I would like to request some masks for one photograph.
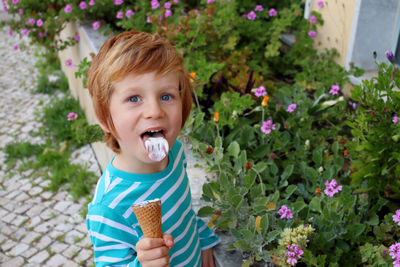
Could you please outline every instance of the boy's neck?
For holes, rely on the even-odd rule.
[[[129,160],[121,154],[117,154],[114,159],[112,163],[113,167],[114,167],[125,172],[137,174],[150,174],[159,172],[165,169],[168,165],[169,160],[168,159],[168,154],[162,161],[158,162],[150,163],[144,163],[142,161],[139,165],[138,162],[133,161],[133,162]]]

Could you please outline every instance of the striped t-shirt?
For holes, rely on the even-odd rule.
[[[197,217],[191,206],[191,195],[186,170],[186,161],[182,143],[177,139],[168,154],[169,158],[168,166],[163,171],[152,174],[132,174],[114,168],[111,161],[98,181],[94,197],[88,207],[87,224],[88,232],[94,247],[95,266],[141,266],[137,259],[135,245],[144,236],[131,207],[135,203],[147,200],[161,199],[162,205],[162,232],[171,234],[174,239],[174,246],[169,249],[170,266],[201,266],[201,251],[212,247],[219,243],[219,239],[209,227],[201,219]]]

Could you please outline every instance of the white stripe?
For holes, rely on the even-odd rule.
[[[191,236],[189,240],[188,240],[186,245],[177,251],[171,256],[170,261],[171,261],[176,257],[184,253],[185,253],[192,243],[194,238],[196,235],[197,234],[196,231],[193,231]]]
[[[189,191],[189,187],[188,184],[184,193],[181,197],[176,203],[162,218],[162,222],[164,222],[171,216],[172,216],[179,207],[183,201],[187,198]]]
[[[195,217],[196,216],[192,216],[192,217],[186,227],[183,231],[178,237],[174,238],[174,242],[176,243],[182,239],[186,234],[192,224],[193,221]]]
[[[198,229],[198,231],[199,233],[203,231],[203,230],[208,226],[204,224],[201,228]]]
[[[100,178],[97,183],[94,196],[92,201],[93,205],[96,201],[98,190],[99,185],[101,180],[101,178]]]
[[[135,201],[135,203],[139,203],[143,201],[161,185],[167,178],[173,174],[178,164],[183,153],[183,146],[181,146],[180,151],[179,151],[173,166],[171,172],[152,186],[143,194]],[[125,212],[123,215],[124,218],[126,218],[130,217],[133,212],[133,210],[129,207]]]
[[[89,215],[86,217],[90,220],[102,223],[114,228],[115,228],[133,235],[137,237],[138,235],[134,230],[129,227],[122,224],[109,219],[98,215]]]
[[[106,190],[105,194],[106,193],[107,193],[111,191],[115,186],[119,184],[122,180],[121,178],[116,178],[109,186]]]
[[[199,253],[198,257],[197,255],[197,260],[195,265],[193,266],[201,266],[200,263],[201,256],[200,258],[201,253]]]
[[[107,169],[105,175],[105,180],[104,193],[105,195],[108,191],[108,188],[110,184],[110,179],[109,172]]]
[[[201,248],[201,250],[205,250],[215,246],[221,242],[221,241],[219,238],[218,240],[211,244],[207,246]]]
[[[113,245],[98,247],[94,247],[95,252],[96,251],[100,251],[115,250],[125,249],[129,249],[129,247],[123,244],[115,244],[117,245]]]
[[[179,178],[173,186],[161,197],[162,202],[165,202],[177,189],[182,183],[183,179],[185,175],[184,169],[182,168],[181,176]]]
[[[191,206],[188,206],[188,207],[183,213],[178,221],[171,227],[167,230],[164,232],[171,234],[175,229],[179,227],[182,222],[187,214],[192,210]]]
[[[186,266],[191,260],[195,255],[195,254],[199,254],[198,257],[200,256],[200,253],[196,253],[198,249],[199,245],[199,241],[197,238],[197,243],[195,248],[192,253],[186,260],[187,261],[185,261],[181,263],[176,265],[175,267]]]
[[[133,245],[129,243],[113,238],[110,237],[105,235],[101,234],[100,233],[89,230],[88,232],[90,236],[92,236],[100,240],[107,242],[114,242],[118,243],[123,244],[135,250],[136,252],[136,247]]]
[[[135,256],[133,255],[129,255],[124,258],[118,258],[105,256],[101,256],[97,258],[95,258],[95,262],[108,262],[113,263],[122,261],[127,260]]]
[[[126,196],[140,185],[140,182],[136,182],[132,185],[126,190],[120,194],[110,203],[108,207],[112,209],[114,209]]]

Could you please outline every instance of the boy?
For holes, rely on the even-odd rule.
[[[130,31],[111,38],[103,44],[98,54],[93,60],[88,73],[88,88],[93,100],[95,112],[101,127],[105,133],[105,142],[116,154],[107,167],[98,182],[93,200],[89,205],[87,220],[87,228],[94,247],[95,266],[214,266],[213,248],[220,240],[195,214],[191,206],[191,196],[186,173],[186,161],[181,142],[176,139],[190,112],[192,102],[190,78],[183,65],[183,60],[174,47],[166,40],[157,35],[134,31]],[[145,238],[131,207],[135,203],[158,198],[162,201],[162,238]]]

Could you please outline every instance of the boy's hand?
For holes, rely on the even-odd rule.
[[[143,267],[149,266],[152,267],[162,267],[169,266],[169,258],[168,254],[169,252],[169,248],[174,245],[173,237],[169,234],[163,234],[163,238],[144,238],[139,241],[136,245],[137,254],[137,258]]]
[[[202,260],[202,267],[215,267],[214,259],[213,254],[213,248],[209,248],[209,249],[204,250],[201,252]]]

